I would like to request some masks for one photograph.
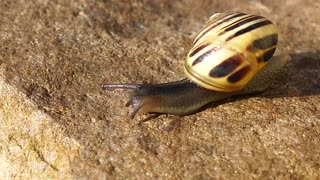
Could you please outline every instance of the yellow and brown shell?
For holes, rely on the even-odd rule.
[[[274,24],[269,20],[261,16],[254,15],[250,15],[243,13],[217,13],[210,17],[209,21],[204,26],[194,41],[193,47],[188,54],[185,64],[185,71],[188,77],[197,84],[205,88],[218,91],[229,92],[236,91],[242,89],[253,77],[268,61],[272,57],[275,52],[278,40],[278,31]]]

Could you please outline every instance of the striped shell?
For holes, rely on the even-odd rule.
[[[225,92],[230,92],[242,89],[253,77],[268,61],[273,55],[276,49],[278,38],[278,30],[272,22],[261,16],[253,15],[249,15],[242,13],[217,13],[210,17],[209,21],[204,26],[194,41],[193,48],[191,49],[185,62],[185,72],[190,79],[202,87],[213,90]]]

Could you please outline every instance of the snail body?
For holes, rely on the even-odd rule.
[[[184,70],[188,79],[162,84],[104,84],[101,88],[108,89],[120,88],[132,90],[130,99],[126,106],[132,105],[134,110],[130,117],[133,119],[137,112],[146,113],[150,112],[157,113],[164,113],[178,115],[187,115],[195,112],[208,103],[237,95],[250,94],[264,91],[271,83],[274,78],[281,72],[283,68],[290,60],[290,55],[273,56],[278,42],[278,30],[272,22],[261,16],[249,15],[242,13],[218,13],[211,16],[209,20],[204,26],[194,41],[193,46],[189,52],[185,61]]]

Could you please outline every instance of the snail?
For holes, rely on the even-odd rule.
[[[143,113],[164,113],[182,116],[195,113],[206,104],[236,95],[252,94],[264,91],[272,82],[274,78],[281,73],[285,66],[292,58],[288,55],[281,55],[273,56],[275,52],[278,41],[278,31],[275,25],[269,20],[261,16],[253,15],[237,12],[226,12],[222,13],[217,13],[211,16],[193,42],[193,46],[189,52],[185,61],[184,70],[187,78],[179,81],[160,84],[103,84],[102,89],[113,89],[118,88],[131,90],[130,99],[126,105],[134,107],[131,116],[132,120],[138,112]]]

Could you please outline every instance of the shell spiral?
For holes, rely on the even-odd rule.
[[[189,78],[197,84],[205,88],[218,91],[227,92],[237,91],[243,88],[268,61],[274,55],[278,41],[278,31],[275,25],[269,20],[261,16],[230,12],[231,13],[218,13],[213,15],[204,26],[194,41],[193,47],[189,52],[184,67],[186,73]]]

